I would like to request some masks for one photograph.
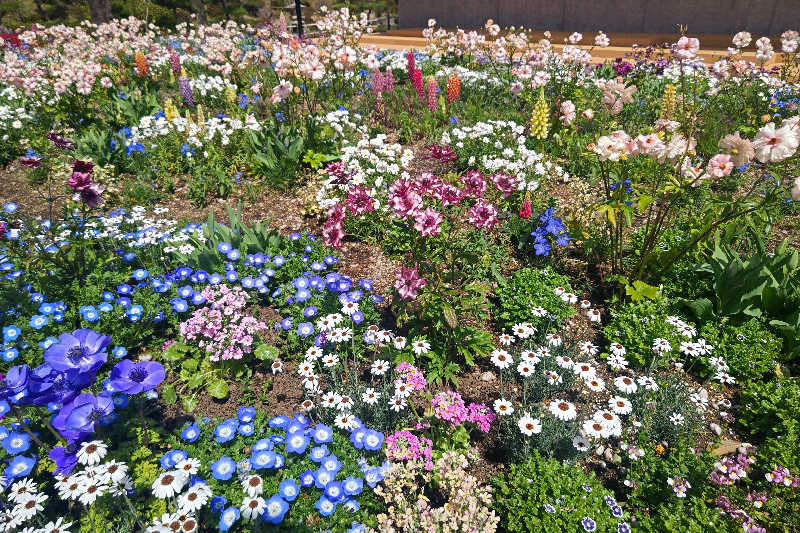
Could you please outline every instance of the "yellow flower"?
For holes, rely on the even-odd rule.
[[[547,138],[549,127],[549,110],[548,105],[545,99],[543,87],[540,90],[539,98],[533,107],[530,125],[530,136],[534,138],[543,139]]]

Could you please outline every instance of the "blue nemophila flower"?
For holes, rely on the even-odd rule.
[[[545,504],[544,507],[545,512],[552,514],[556,513],[556,509],[550,504]]]
[[[361,493],[363,489],[363,479],[352,476],[348,476],[343,483],[343,487],[344,491],[347,496],[355,496]]]
[[[324,493],[327,498],[334,502],[339,502],[344,498],[345,494],[343,486],[341,482],[336,481],[332,481],[326,485]]]
[[[101,302],[97,307],[98,312],[104,313],[108,313],[113,311],[113,306],[111,303],[107,302]]]
[[[217,244],[217,249],[221,254],[226,254],[231,251],[234,247],[230,244],[232,243],[225,242],[221,242]]]
[[[16,432],[12,432],[2,440],[2,445],[3,447],[9,455],[15,455],[27,451],[30,447],[30,436],[26,433]]]
[[[138,281],[146,280],[149,276],[149,272],[147,270],[143,269],[136,269],[133,274],[133,278]]]
[[[308,288],[310,282],[308,278],[304,277],[297,277],[292,282],[294,287],[299,290]]]
[[[246,437],[253,435],[254,431],[254,425],[251,423],[244,423],[239,426],[238,431],[239,434]]]
[[[315,484],[315,473],[310,470],[306,470],[300,477],[300,484],[302,488],[309,488]]]
[[[287,438],[286,445],[286,453],[295,453],[301,456],[305,451],[310,441],[310,439],[300,432],[294,433]]]
[[[261,439],[252,446],[253,451],[272,450],[274,446],[273,442],[269,438]]]
[[[5,343],[11,342],[16,340],[20,336],[21,332],[20,328],[14,325],[9,325],[11,326],[3,327],[3,338]]]
[[[46,338],[38,343],[40,347],[44,350],[48,350],[47,349],[58,341],[55,337],[50,336]]]
[[[284,265],[286,261],[284,257],[279,255],[272,258],[272,262],[274,265],[279,267]]]
[[[632,530],[629,524],[625,522],[623,522],[617,524],[617,533],[631,533]]]
[[[282,468],[285,464],[285,460],[284,456],[276,452],[275,457],[275,461],[273,467],[274,469],[278,469]]]
[[[253,421],[256,415],[256,409],[252,407],[240,407],[237,412],[237,416],[240,422],[244,423],[248,423]]]
[[[285,430],[287,435],[287,439],[296,433],[304,433],[306,426],[297,421],[293,419],[290,419],[285,428]]]
[[[615,506],[611,506],[611,513],[613,517],[619,518],[623,516],[623,511],[622,507],[618,505],[613,505]]]
[[[335,512],[336,508],[336,504],[328,499],[327,497],[321,496],[314,506],[319,512],[321,516],[326,517],[331,516]]]
[[[350,528],[345,532],[348,533],[366,533],[366,529],[364,525],[357,522],[353,521]]]
[[[221,283],[223,279],[221,274],[217,273],[212,273],[209,277],[209,283],[213,285],[217,285]]]
[[[308,337],[314,333],[314,328],[312,322],[305,322],[298,324],[297,334],[302,337]]]
[[[231,457],[223,456],[211,465],[212,476],[219,481],[228,481],[236,471],[236,463]]]
[[[332,454],[322,460],[321,467],[335,474],[339,472],[342,468],[342,464],[335,455]]]
[[[380,450],[382,446],[384,441],[384,437],[383,433],[370,429],[368,429],[363,439],[364,448],[370,451],[376,451]]]
[[[319,468],[314,474],[315,480],[315,487],[319,489],[324,489],[327,484],[333,481],[335,478],[336,473],[330,471],[323,468]]]
[[[326,445],[323,445],[312,448],[311,453],[310,451],[309,458],[314,462],[319,463],[329,455],[329,451]]]
[[[591,518],[587,516],[586,518],[585,516],[581,522],[581,526],[582,525],[584,530],[588,532],[592,532],[596,530],[597,526],[595,521]]]
[[[361,427],[353,430],[350,434],[350,440],[353,445],[356,449],[363,449],[364,445],[363,440],[366,434],[367,428]]]
[[[216,496],[211,499],[210,504],[211,512],[218,513],[222,511],[227,503],[227,499],[223,496]]]
[[[38,309],[39,313],[46,314],[44,315],[49,315],[55,312],[55,308],[54,304],[47,302],[42,302]]]
[[[17,212],[18,208],[17,204],[13,202],[8,202],[4,204],[3,209],[5,213],[10,214]]]
[[[188,285],[181,287],[177,290],[178,297],[186,299],[191,298],[191,297],[194,293],[194,291],[192,287]]]
[[[365,319],[364,315],[361,311],[357,311],[350,316],[351,320],[356,324],[361,324],[364,320]]]
[[[299,493],[300,489],[297,483],[293,480],[289,479],[281,482],[279,486],[279,494],[282,498],[288,502],[293,502],[297,497]]]
[[[181,461],[188,458],[188,452],[179,449],[177,450],[173,450],[163,455],[160,460],[160,467],[165,470],[171,470]]]
[[[3,361],[7,362],[11,362],[15,360],[18,356],[20,352],[15,348],[8,348],[3,350],[0,353]]]
[[[172,298],[169,302],[176,313],[182,313],[188,311],[188,302],[181,298]]]
[[[31,472],[36,463],[34,458],[23,456],[15,456],[9,463],[4,472],[4,475],[8,483],[9,482],[14,479],[25,477]]]
[[[119,359],[120,359],[126,356],[128,352],[126,348],[121,346],[116,346],[111,349],[111,353],[114,358]]]
[[[364,473],[364,481],[372,488],[373,488],[384,479],[383,470],[379,467],[372,467],[367,469]]]
[[[288,503],[279,495],[275,495],[265,501],[266,505],[261,517],[265,521],[272,524],[278,524],[282,522],[289,509]]]
[[[228,442],[234,438],[239,424],[236,419],[227,419],[216,427],[214,432],[215,440],[219,443],[224,443]]]
[[[309,306],[304,309],[303,313],[306,318],[310,318],[314,317],[317,313],[319,309],[315,306]]]
[[[202,305],[202,304],[206,302],[206,298],[199,292],[197,292],[192,295],[191,299],[191,303],[196,306]]]
[[[250,459],[251,467],[257,470],[271,468],[275,465],[277,454],[271,450],[265,449],[254,451]]]
[[[122,284],[118,286],[117,286],[116,290],[117,294],[124,295],[128,295],[133,293],[133,289],[130,285],[126,284]]]
[[[289,318],[288,317],[283,319],[280,323],[280,327],[285,331],[287,331],[291,329],[293,325],[293,321]]]
[[[123,309],[127,309],[131,304],[132,302],[130,298],[125,296],[120,297],[116,298],[115,303],[117,305]]]
[[[201,433],[200,427],[194,424],[190,424],[184,428],[181,434],[181,438],[185,441],[190,443],[194,443],[199,437]]]
[[[285,429],[288,424],[290,420],[287,416],[275,416],[269,420],[268,425],[272,428]]]
[[[323,424],[319,424],[314,428],[313,435],[314,441],[318,444],[322,444],[332,442],[333,438],[333,431],[330,427]]]
[[[38,330],[45,326],[49,323],[49,318],[45,315],[33,315],[30,320],[29,325],[34,329]]]
[[[238,508],[234,507],[228,507],[222,511],[220,517],[220,521],[218,525],[218,529],[222,532],[227,532],[240,517],[240,512]]]
[[[128,406],[130,397],[126,394],[112,394],[112,400],[116,409],[122,409]]]
[[[311,299],[311,292],[307,289],[299,289],[295,295],[296,300],[301,303],[307,301],[310,297]]]
[[[238,249],[234,249],[232,250],[226,254],[227,259],[231,261],[235,261],[239,259],[241,255],[240,251]]]
[[[356,513],[360,509],[360,505],[356,499],[352,498],[347,498],[342,505],[344,509],[352,514]]]

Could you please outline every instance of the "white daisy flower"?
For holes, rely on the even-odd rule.
[[[639,389],[634,379],[628,376],[620,376],[614,379],[614,385],[621,391],[626,394],[630,394],[634,393]]]
[[[593,392],[602,392],[605,388],[605,384],[603,379],[597,377],[593,377],[585,381],[588,388]]]
[[[598,323],[601,322],[602,317],[602,313],[597,309],[591,308],[593,309],[588,309],[586,312],[586,316],[589,318],[590,322],[594,322]]]
[[[100,463],[107,453],[108,449],[107,445],[101,441],[96,440],[82,443],[80,448],[77,453],[78,462],[83,465],[95,465]]]
[[[175,469],[183,472],[190,476],[192,475],[196,475],[201,465],[201,463],[198,459],[194,458],[187,458],[182,460],[175,465]]]
[[[622,370],[628,367],[628,361],[624,357],[616,355],[611,355],[607,360],[609,367],[616,371]]]
[[[321,401],[323,406],[330,408],[335,408],[339,404],[341,400],[341,396],[334,391],[330,391],[322,396]]]
[[[718,381],[722,384],[735,384],[736,382],[735,378],[729,374],[721,371],[714,374],[714,379]]]
[[[316,346],[312,346],[306,351],[305,358],[310,361],[315,361],[321,357],[322,357],[324,353],[322,349]]]
[[[514,337],[508,334],[504,333],[499,336],[499,341],[501,345],[505,346],[509,346],[514,343]]]
[[[388,361],[378,359],[373,362],[371,366],[371,370],[370,370],[373,375],[380,376],[385,374],[389,370],[390,366]]]
[[[368,405],[376,405],[380,397],[380,393],[376,392],[374,388],[367,388],[362,395],[362,401]]]
[[[20,503],[36,495],[37,493],[36,484],[29,478],[25,478],[12,484],[10,488],[6,494],[9,501],[13,503]]]
[[[576,435],[573,439],[572,443],[574,448],[579,451],[584,452],[588,450],[590,445],[589,441],[581,435]]]
[[[548,342],[548,345],[552,347],[557,347],[561,346],[563,342],[563,338],[559,335],[554,333],[549,333],[545,335]]]
[[[578,300],[577,296],[573,293],[567,292],[565,292],[560,295],[561,300],[566,303],[571,304],[575,304]]]
[[[335,424],[338,428],[343,430],[350,431],[358,427],[358,423],[356,420],[354,415],[348,413],[344,413],[337,416],[335,420]]]
[[[660,353],[671,352],[672,348],[671,344],[666,339],[660,338],[656,338],[653,342],[653,350],[656,352],[662,352]]]
[[[300,376],[306,377],[314,374],[314,367],[312,362],[306,361],[298,365],[297,372]]]
[[[402,397],[395,396],[389,400],[388,404],[391,409],[396,412],[399,412],[406,408],[407,404],[406,398]]]
[[[80,490],[80,494],[78,497],[78,501],[85,506],[89,506],[95,503],[95,501],[109,489],[108,485],[100,483],[96,481],[87,481],[87,483],[83,484]],[[159,493],[164,493],[163,489],[159,489]],[[154,496],[156,493],[154,482]],[[172,495],[176,494],[173,490]],[[155,481],[158,482],[159,478]]]
[[[522,359],[532,365],[538,364],[541,360],[539,356],[534,352],[530,350],[525,350],[520,353]]]
[[[559,297],[566,292],[566,289],[562,287],[556,287],[554,290],[554,294]]]
[[[683,415],[678,413],[673,412],[670,417],[670,421],[673,425],[678,426],[683,425],[685,419]]]
[[[514,362],[511,356],[506,350],[500,349],[496,349],[490,353],[490,359],[493,364],[497,367],[502,370],[506,369]]]
[[[607,438],[611,435],[607,428],[603,426],[603,424],[593,419],[585,420],[582,426],[582,430],[588,437],[593,438]]]
[[[71,522],[64,522],[64,517],[59,517],[56,522],[50,522],[45,525],[38,531],[41,533],[70,533],[69,530],[73,523]]]
[[[632,403],[627,399],[621,396],[615,396],[610,398],[608,402],[609,408],[616,414],[620,415],[624,415],[629,414],[632,410]]]
[[[417,355],[422,355],[428,353],[430,350],[430,345],[425,339],[421,339],[413,342],[412,347],[413,352]]]
[[[557,373],[553,371],[548,370],[544,370],[544,374],[546,378],[549,385],[554,385],[563,383],[563,378]]]
[[[351,410],[354,406],[354,400],[349,396],[343,395],[337,405],[337,409],[341,411],[347,411]]]
[[[560,356],[555,359],[556,364],[561,368],[566,369],[572,369],[575,363],[570,357],[566,356]]]
[[[178,500],[178,504],[179,510],[183,513],[192,513],[200,510],[208,502],[211,492],[207,485],[204,483],[197,483],[189,488],[185,493],[181,494]]]
[[[526,436],[531,436],[540,433],[542,430],[542,425],[540,420],[531,417],[528,413],[524,413],[522,417],[518,420],[518,426],[522,434]]]
[[[592,303],[588,300],[581,300],[580,304],[580,308],[583,310],[591,308]]]
[[[586,380],[593,379],[596,375],[596,370],[591,364],[587,363],[575,363],[573,367],[573,372],[577,375],[582,379]]]
[[[264,485],[263,478],[259,475],[254,474],[245,477],[241,482],[242,487],[245,493],[252,498],[257,496],[263,493],[264,489]]]
[[[656,381],[652,377],[646,376],[642,376],[636,379],[639,385],[643,387],[647,390],[654,391],[658,391],[659,387]]]
[[[533,365],[525,361],[521,361],[517,366],[517,372],[523,377],[528,377],[532,375],[535,369]]]
[[[266,508],[266,501],[260,497],[245,497],[242,502],[240,509],[242,517],[247,520],[254,520],[260,517]]]
[[[494,401],[493,405],[495,412],[499,415],[504,416],[511,415],[514,411],[512,403],[502,398],[501,398]]]
[[[590,356],[596,355],[600,349],[595,345],[588,341],[582,342],[579,347],[579,350],[583,355]]]
[[[152,492],[155,497],[161,499],[171,498],[180,492],[188,480],[189,476],[182,471],[172,470],[159,475],[152,485]],[[82,498],[81,503],[83,502]]]
[[[405,348],[407,342],[405,337],[400,336],[396,336],[393,340],[393,344],[395,348],[396,349],[401,350]]]
[[[626,354],[626,350],[624,346],[618,343],[612,343],[609,348],[611,352],[613,355],[622,357]]]
[[[574,404],[565,400],[557,399],[552,401],[548,405],[548,409],[553,416],[562,421],[570,421],[575,419],[577,415],[577,412]]]
[[[542,307],[538,306],[537,307],[533,307],[531,311],[532,315],[538,318],[545,317],[548,313],[546,309]]]

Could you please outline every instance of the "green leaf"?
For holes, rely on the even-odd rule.
[[[710,299],[705,298],[701,298],[687,303],[688,306],[700,320],[705,321],[711,320],[714,314],[714,306]]]
[[[254,354],[257,359],[264,361],[272,361],[276,359],[279,354],[279,349],[271,345],[265,344],[261,344],[254,350]]]
[[[227,382],[221,379],[217,379],[209,384],[207,388],[208,393],[213,397],[219,399],[223,399],[227,397],[229,392]]]
[[[184,361],[182,365],[182,369],[187,371],[188,372],[194,372],[198,369],[199,365],[199,362],[195,359],[188,359]]]
[[[175,391],[175,387],[170,383],[168,383],[161,388],[161,398],[167,405],[171,405],[178,401],[178,395]]]
[[[197,405],[197,401],[195,397],[187,397],[182,398],[182,405],[184,410],[188,412],[193,412]]]

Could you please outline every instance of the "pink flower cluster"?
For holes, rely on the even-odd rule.
[[[470,403],[468,407],[469,412],[468,416],[468,420],[476,425],[481,432],[486,433],[490,432],[491,423],[497,418],[490,408],[484,404]]]
[[[433,442],[425,437],[419,437],[407,431],[398,431],[386,437],[385,444],[385,452],[388,460],[402,462],[423,460],[425,469],[429,471],[433,469],[433,463],[432,459],[433,451]]]
[[[187,341],[197,341],[197,345],[208,353],[211,361],[242,359],[243,355],[252,352],[256,334],[267,329],[266,324],[242,313],[249,295],[239,287],[230,288],[224,285],[216,287],[206,287],[201,294],[206,298],[208,305],[195,311],[189,319],[181,323],[179,327],[180,335]]]
[[[394,369],[394,375],[397,376],[394,381],[395,387],[400,383],[404,384],[409,388],[415,391],[423,390],[427,385],[427,381],[421,370],[407,362],[402,362]]]
[[[733,519],[743,523],[743,531],[746,533],[766,533],[766,529],[760,526],[754,522],[753,518],[748,515],[746,511],[733,505],[728,497],[721,495],[716,498],[714,503],[721,513],[727,515]]]
[[[393,71],[388,68],[384,74],[379,70],[375,70],[372,74],[371,87],[373,92],[373,96],[377,97],[382,92],[390,93],[394,92],[395,86],[395,81],[393,75]]]
[[[343,224],[346,216],[345,207],[341,204],[336,204],[329,209],[327,213],[328,218],[325,223],[323,230],[323,239],[326,245],[336,248],[342,247],[343,239],[346,235]]]
[[[776,466],[772,471],[767,473],[765,476],[768,481],[774,484],[781,484],[788,487],[796,488],[800,488],[800,477],[796,476],[792,477],[790,472],[786,467],[780,466]]]
[[[714,470],[709,479],[713,483],[719,485],[733,485],[740,479],[746,477],[751,464],[755,462],[755,458],[741,453],[739,453],[735,458],[731,456],[722,459],[714,464]]]
[[[398,292],[401,298],[405,300],[415,300],[418,295],[418,291],[426,286],[427,282],[419,276],[417,268],[401,267],[396,273],[396,279],[393,285]]]
[[[434,412],[434,416],[439,419],[448,422],[454,427],[461,425],[464,421],[468,419],[469,412],[460,394],[453,391],[444,391],[435,395],[432,400],[432,408]]]

